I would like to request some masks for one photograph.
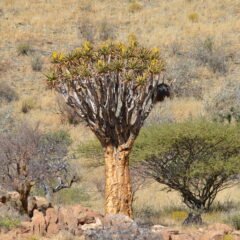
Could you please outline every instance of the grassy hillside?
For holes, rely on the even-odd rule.
[[[128,0],[67,0],[0,0],[0,95],[5,83],[16,92],[4,91],[7,95],[12,94],[17,96],[12,100],[0,99],[0,129],[8,128],[11,124],[11,120],[18,122],[25,119],[34,124],[40,121],[42,130],[53,129],[63,129],[69,132],[73,140],[72,153],[82,144],[95,138],[83,124],[74,126],[61,117],[59,106],[56,101],[57,95],[46,87],[44,74],[50,65],[50,57],[52,52],[56,50],[65,52],[77,47],[86,39],[96,42],[110,38],[125,41],[129,33],[135,33],[141,43],[147,46],[160,46],[161,52],[167,63],[167,75],[166,80],[174,80],[176,91],[174,98],[156,106],[147,122],[171,122],[200,117],[210,117],[211,112],[204,107],[213,101],[213,95],[230,81],[240,82],[240,0],[144,0],[140,1]],[[83,200],[87,200],[87,204],[96,209],[102,209],[102,197],[97,188],[95,176],[102,177],[104,168],[94,166],[86,159],[78,156],[77,165],[82,172],[83,180],[80,187],[90,194],[91,201],[83,194]],[[148,207],[157,211],[168,207],[169,199],[179,199],[175,192],[171,195],[159,191],[159,186],[153,185],[140,191],[135,204],[140,210]],[[225,200],[234,193],[234,197],[240,194],[239,188],[224,193],[218,198]],[[66,191],[72,201],[75,195],[76,201],[80,201],[79,196]]]

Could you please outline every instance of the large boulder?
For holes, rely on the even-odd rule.
[[[32,233],[34,234],[51,236],[56,234],[61,231],[67,231],[74,235],[80,236],[83,235],[83,231],[89,229],[93,229],[102,226],[102,220],[100,220],[104,217],[100,214],[83,207],[80,205],[73,206],[56,208],[49,208],[45,211],[41,212],[37,209],[33,210],[32,225]]]
[[[32,233],[36,235],[45,235],[46,233],[46,223],[45,218],[42,212],[39,212],[39,211],[35,209],[33,213],[32,222]]]
[[[88,230],[84,232],[85,238],[87,240],[162,240],[162,239],[161,235],[152,232],[148,229],[146,228],[142,228],[138,227],[137,223],[130,218],[124,215],[120,214],[110,214],[105,217],[103,221],[103,226],[95,229]]]

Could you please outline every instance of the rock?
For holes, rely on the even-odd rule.
[[[95,221],[95,223],[85,224],[82,226],[81,227],[82,230],[85,231],[87,230],[101,228],[102,226],[102,221],[98,218],[96,218]]]
[[[46,198],[37,196],[32,197],[32,196],[28,198],[28,210],[29,216],[33,216],[33,211],[36,209],[40,211],[45,213],[48,208],[52,208],[52,205]]]
[[[224,239],[224,235],[226,235],[222,232],[224,231],[207,231],[207,232],[203,234],[200,238],[200,240],[222,240]]]
[[[32,222],[32,233],[38,235],[45,235],[46,231],[46,224],[45,219],[43,213],[38,211],[38,210],[35,209],[33,213]]]
[[[104,228],[108,228],[114,231],[123,231],[121,232],[127,231],[132,233],[130,234],[137,235],[139,232],[138,227],[136,223],[130,218],[129,217],[122,214],[118,214],[114,215],[115,214],[108,214],[104,219],[104,223],[103,221]]]
[[[192,236],[188,234],[182,233],[183,234],[173,235],[172,235],[170,239],[173,240],[194,240],[196,239]]]
[[[163,240],[170,240],[171,239],[171,235],[168,231],[162,230],[164,231],[159,232],[160,235]]]
[[[46,230],[48,235],[54,235],[58,233],[60,229],[60,227],[58,223],[58,213],[54,208],[50,208],[48,209],[47,209],[45,218],[46,224]]]
[[[166,227],[161,225],[155,225],[151,227],[151,231],[154,232],[158,232],[163,230],[167,228]]]
[[[207,230],[210,231],[220,231],[224,233],[224,234],[228,234],[232,232],[233,232],[234,229],[230,226],[225,224],[219,223],[214,223],[216,224],[212,224],[207,227]]]

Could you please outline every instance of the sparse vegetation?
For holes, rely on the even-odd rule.
[[[210,114],[213,120],[222,122],[226,121],[229,123],[235,122],[239,122],[240,120],[240,82],[236,81],[228,81],[210,100],[206,100],[205,103],[205,107],[206,109]]]
[[[0,217],[0,228],[5,228],[6,230],[10,230],[19,226],[20,224],[20,220],[18,219],[13,218],[9,217]]]
[[[40,71],[42,70],[43,64],[42,58],[39,56],[34,56],[31,61],[32,70],[35,71],[39,72]]]
[[[21,106],[21,112],[25,114],[27,113],[36,107],[37,104],[36,99],[35,99],[31,97],[27,98],[26,98],[22,101]]]
[[[219,46],[215,46],[217,45],[212,37],[209,37],[203,40],[198,40],[195,44],[192,55],[197,62],[202,65],[207,66],[215,73],[226,74],[227,70],[228,70],[227,61],[227,57],[225,51],[224,45]]]
[[[15,90],[16,89],[14,89],[7,84],[9,83],[7,83],[3,81],[4,82],[0,82],[0,103],[4,101],[9,102],[13,101],[18,100],[18,95]]]
[[[32,50],[30,44],[28,43],[20,43],[17,47],[17,51],[18,55],[28,55],[31,51]]]

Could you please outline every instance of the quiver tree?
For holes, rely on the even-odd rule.
[[[192,123],[190,122],[179,124],[166,125],[162,127],[155,128],[155,134],[151,137],[156,141],[153,145],[156,149],[141,163],[139,173],[149,177],[166,186],[168,190],[175,190],[180,193],[185,204],[191,211],[184,224],[201,223],[201,213],[208,210],[219,192],[234,185],[239,182],[239,177],[240,169],[239,165],[240,155],[240,142],[239,137],[240,131],[239,126],[226,126],[214,123],[203,122]],[[165,139],[162,141],[159,139]]]
[[[60,53],[53,53],[53,61],[55,65],[48,75],[48,84],[63,95],[67,104],[71,106],[82,119],[84,119],[89,127],[95,134],[104,149],[106,178],[105,183],[105,209],[106,213],[121,213],[132,216],[132,195],[129,172],[129,156],[135,140],[145,120],[151,111],[157,92],[157,87],[160,82],[160,76],[164,69],[164,64],[157,49],[148,49],[139,45],[134,36],[131,36],[127,44],[119,43],[105,43],[97,47],[91,45],[90,43],[86,42],[78,49],[65,56]]]
[[[20,125],[15,131],[0,134],[0,160],[1,164],[0,169],[0,187],[7,190],[13,190],[19,193],[22,210],[28,214],[28,198],[34,186],[37,187],[43,187],[47,196],[51,192],[57,192],[64,188],[71,187],[72,184],[78,180],[77,175],[74,174],[67,160],[68,147],[70,143],[70,140],[68,135],[61,131],[45,134],[41,133],[37,127],[33,128],[25,123]]]

